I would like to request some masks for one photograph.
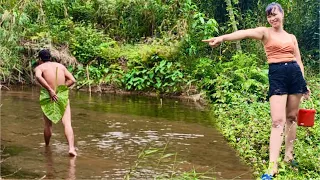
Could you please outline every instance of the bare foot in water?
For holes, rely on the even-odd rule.
[[[76,150],[74,148],[73,150],[69,150],[69,156],[73,157],[77,156]]]

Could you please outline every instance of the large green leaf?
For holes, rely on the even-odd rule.
[[[58,97],[58,101],[56,102],[52,100],[51,99],[49,94],[47,90],[43,88],[41,89],[40,96],[40,105],[43,112],[48,118],[50,120],[55,123],[59,122],[62,118],[66,109],[66,108],[68,101],[68,87],[64,85],[60,85],[62,86],[58,86],[56,93],[57,97]]]

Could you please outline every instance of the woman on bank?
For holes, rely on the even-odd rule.
[[[207,43],[212,47],[217,47],[224,41],[233,41],[248,38],[260,40],[262,41],[266,53],[269,66],[269,94],[270,107],[272,122],[269,150],[269,168],[267,173],[262,175],[262,180],[272,179],[278,172],[278,166],[277,161],[279,157],[282,141],[283,143],[284,128],[285,126],[285,162],[294,163],[293,151],[293,147],[296,136],[296,130],[297,126],[296,121],[300,101],[303,94],[308,98],[310,91],[307,87],[304,77],[304,67],[302,63],[298,44],[295,36],[286,32],[283,28],[284,13],[280,4],[276,3],[272,3],[267,6],[266,10],[267,20],[271,27],[259,27],[252,29],[240,30],[233,33],[220,36],[205,40],[202,41]]]

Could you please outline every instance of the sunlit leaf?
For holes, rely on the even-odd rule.
[[[68,101],[68,93],[69,91],[67,86],[63,85],[62,86],[58,86],[56,94],[57,94],[58,100],[57,102],[51,100],[50,96],[47,90],[45,89],[41,89],[40,96],[40,105],[43,112],[48,118],[50,120],[55,123],[59,122],[62,118],[66,109],[66,108]]]

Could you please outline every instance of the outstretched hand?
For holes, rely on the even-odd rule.
[[[202,42],[206,42],[207,43],[213,48],[217,47],[218,46],[223,42],[223,38],[219,36],[220,37],[209,38],[211,39],[202,40]]]

